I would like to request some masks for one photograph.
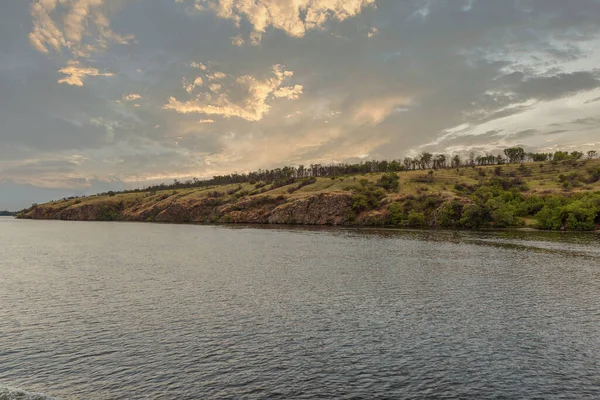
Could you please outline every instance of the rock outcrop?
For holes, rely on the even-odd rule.
[[[297,198],[287,198],[281,195],[276,197],[268,196],[245,197],[233,202],[223,202],[213,198],[205,198],[189,200],[184,199],[164,199],[154,202],[137,202],[127,205],[110,199],[87,203],[64,205],[40,205],[32,207],[21,214],[20,218],[37,219],[50,219],[92,221],[97,220],[118,220],[148,222],[179,223],[237,223],[260,224],[346,225],[351,210],[352,200],[351,194],[344,192],[332,192]]]
[[[347,193],[324,193],[313,196],[299,199],[281,205],[272,212],[268,219],[269,224],[292,224],[315,225],[341,225],[347,223],[348,216],[352,203],[352,196]]]

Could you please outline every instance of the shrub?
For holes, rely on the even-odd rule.
[[[353,189],[354,193],[352,201],[353,203],[352,210],[359,212],[375,208],[379,206],[380,200],[386,197],[386,192],[381,188],[372,185],[361,181],[361,186],[355,187]]]
[[[230,195],[232,195],[242,190],[242,186],[240,185],[237,186],[237,187],[227,190],[227,194]]]
[[[564,189],[569,189],[575,186],[581,186],[581,178],[578,173],[574,172],[573,172],[566,175],[562,174],[558,175],[558,179]]]
[[[460,220],[460,225],[466,228],[476,229],[489,226],[489,211],[480,205],[476,204],[468,204],[463,209],[463,213]]]
[[[519,203],[518,210],[518,215],[521,216],[534,215],[538,213],[544,206],[544,199],[534,195],[527,198],[522,202]]]
[[[464,184],[458,183],[454,185],[454,189],[459,192],[463,192],[466,191],[466,186]]]
[[[460,220],[462,213],[463,205],[458,201],[454,200],[446,203],[443,207],[439,216],[438,223],[440,226],[448,228],[457,226]]]
[[[357,212],[361,212],[369,209],[370,207],[369,201],[367,197],[363,194],[361,193],[357,193],[359,194],[355,194],[352,198],[352,209]]]
[[[594,183],[600,181],[600,167],[599,167],[594,170],[589,171],[590,173],[590,178],[588,179],[588,183]]]
[[[424,213],[413,210],[411,210],[408,214],[407,218],[407,222],[408,226],[413,227],[421,227],[425,226],[425,218]]]
[[[378,187],[379,186],[383,188],[389,192],[395,191],[398,189],[399,185],[399,178],[397,174],[393,172],[383,174],[378,183]]]
[[[96,216],[96,220],[101,221],[115,221],[120,219],[120,213],[117,206],[101,205],[98,209]]]
[[[517,212],[516,207],[510,204],[504,204],[491,211],[490,216],[494,227],[501,228],[505,228],[522,226],[523,224],[522,220],[517,216]]]
[[[391,225],[400,225],[406,218],[401,204],[397,202],[394,202],[389,205],[388,210],[388,216],[387,223]]]

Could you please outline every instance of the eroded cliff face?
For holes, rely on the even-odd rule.
[[[292,224],[315,225],[342,225],[348,222],[348,217],[351,210],[352,202],[352,196],[347,193],[324,193],[313,196],[299,199],[295,201],[283,204],[274,209],[268,218],[268,222],[272,224]]]
[[[113,216],[118,214],[118,206],[110,205],[99,203],[94,203],[92,204],[79,204],[67,207],[51,207],[42,205],[34,207],[24,215],[19,216],[23,218],[36,219],[48,219],[71,220],[93,221],[95,220],[110,219],[108,218],[102,218],[104,212],[108,210],[114,210]]]
[[[37,219],[80,220],[85,221],[110,220],[175,223],[229,223],[274,224],[333,225],[348,224],[351,213],[352,195],[344,192],[334,192],[299,198],[274,197],[266,196],[243,198],[236,201],[223,204],[219,199],[205,198],[189,200],[183,199],[165,199],[154,202],[138,202],[128,205],[112,200],[99,201],[61,206],[60,204],[35,206],[21,214],[20,218]]]

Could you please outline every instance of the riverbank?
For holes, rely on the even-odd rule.
[[[600,165],[600,160],[562,163],[533,163],[513,165],[391,173],[377,173],[326,178],[307,178],[278,185],[272,182],[255,182],[171,190],[116,193],[60,200],[30,207],[19,214],[17,218],[95,221],[126,221],[184,223],[214,223],[415,227],[474,229],[493,228],[534,228],[552,230],[597,230],[600,224],[600,181],[596,179]]]

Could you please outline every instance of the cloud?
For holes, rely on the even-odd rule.
[[[202,77],[199,76],[195,78],[194,79],[191,83],[189,82],[184,78],[182,81],[183,87],[187,93],[191,94],[197,87],[202,86],[204,82]]]
[[[487,151],[519,143],[532,150],[555,146],[587,146],[598,141],[600,102],[600,53],[600,3],[596,0],[457,1],[333,0],[184,0],[178,3],[162,0],[19,0],[2,2],[0,26],[0,169],[28,159],[42,164],[23,163],[30,174],[10,168],[0,177],[47,186],[80,178],[118,176],[127,182],[216,174],[301,163],[342,161],[360,155],[383,159],[401,158],[410,151]],[[85,157],[85,161],[67,165],[71,171],[51,167],[43,161],[70,158],[74,153]],[[287,66],[272,70],[275,63]]]
[[[212,81],[217,80],[223,79],[224,78],[228,75],[222,72],[214,72],[216,73],[208,74],[206,75],[207,79]]]
[[[590,100],[588,100],[583,104],[588,104],[600,101],[600,97],[595,98]]]
[[[273,92],[273,96],[277,98],[284,98],[292,100],[298,99],[303,92],[303,85],[295,85],[293,86],[281,87]]]
[[[94,76],[107,77],[114,76],[114,74],[109,72],[101,72],[95,68],[82,66],[79,62],[73,60],[68,63],[68,65],[60,69],[59,72],[67,76],[58,80],[58,84],[64,83],[70,85],[78,86],[82,87],[84,85],[83,80],[88,76]]]
[[[401,96],[397,96],[385,96],[377,98],[368,98],[360,102],[360,103],[355,109],[353,115],[353,120],[360,124],[379,124],[396,111],[405,111],[401,106],[407,106],[412,104],[411,99]]]
[[[125,101],[129,102],[137,100],[142,99],[142,96],[138,94],[134,93],[130,94],[127,94],[122,96],[123,101]]]
[[[206,71],[207,69],[206,65],[205,65],[202,63],[197,62],[193,62],[189,65],[193,68],[201,69],[202,71]]]
[[[105,50],[109,43],[126,44],[134,37],[119,35],[112,30],[106,14],[107,6],[104,0],[34,0],[30,8],[31,16],[33,20],[33,28],[29,35],[29,41],[34,48],[43,53],[51,51],[60,52],[63,48],[68,50],[76,57],[87,57],[91,53]],[[107,3],[115,4],[113,0],[106,0]]]
[[[218,17],[231,20],[238,26],[244,18],[254,27],[250,39],[255,43],[260,42],[260,38],[266,31],[269,26],[282,30],[291,37],[303,37],[308,30],[322,29],[329,20],[343,21],[360,13],[364,7],[375,6],[375,0],[195,0],[195,5],[197,9],[202,11],[209,10],[213,11]],[[240,45],[244,42],[240,36],[234,40],[235,45]]]
[[[271,70],[271,77],[262,80],[251,75],[243,75],[229,82],[228,90],[222,94],[204,92],[189,101],[180,101],[171,96],[166,104],[162,108],[182,114],[196,113],[210,115],[218,115],[226,118],[237,117],[249,121],[259,121],[270,111],[272,98],[298,99],[303,90],[302,85],[283,86],[284,81],[292,77],[294,72],[285,70],[282,65],[274,65]],[[220,84],[211,88],[212,92],[219,92],[221,88]]]
[[[244,45],[245,44],[245,40],[244,39],[241,35],[237,35],[231,38],[232,45],[240,47]]]
[[[215,83],[210,85],[208,87],[211,92],[216,93],[218,92],[222,89],[222,85],[220,84]]]
[[[571,73],[562,73],[555,75],[537,77],[525,80],[518,85],[515,89],[518,94],[525,97],[546,100],[562,97],[582,91],[594,89],[600,87],[600,80],[597,72],[587,71],[578,71]]]

